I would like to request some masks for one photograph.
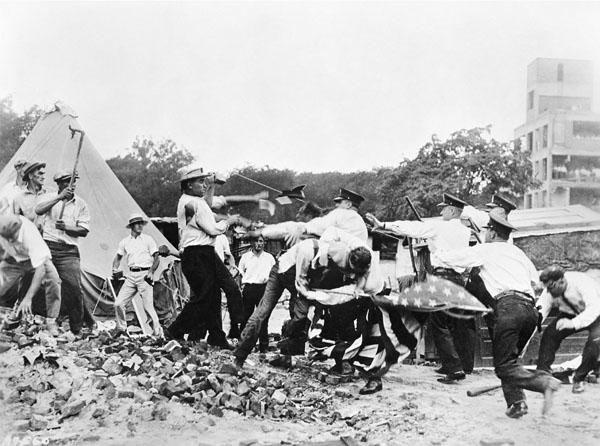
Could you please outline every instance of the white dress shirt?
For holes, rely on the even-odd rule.
[[[327,228],[332,227],[338,228],[366,242],[368,238],[368,234],[365,222],[355,209],[335,208],[324,216],[315,218],[306,223],[306,232],[310,234],[321,236]]]
[[[553,298],[549,292],[545,289],[539,301],[542,307],[541,311],[544,318],[548,316],[552,307],[558,307],[560,312],[576,316],[571,320],[576,330],[586,328],[600,316],[600,283],[584,273],[571,271],[568,271],[563,274],[567,282],[567,286],[563,296],[559,298]]]
[[[471,231],[461,223],[459,219],[446,220],[436,219],[437,220],[417,221],[397,221],[384,223],[384,228],[392,231],[395,233],[413,238],[418,238],[427,239],[427,244],[431,254],[430,259],[433,267],[444,267],[438,256],[438,252],[442,251],[462,249],[469,246]],[[453,268],[460,273],[465,269],[457,267]]]
[[[16,222],[12,218],[6,228],[0,227],[0,235],[6,237],[6,243],[11,250],[7,253],[11,256],[18,262],[30,261],[33,268],[37,268],[51,258],[50,250],[43,240],[41,235],[36,226],[29,220],[22,216],[14,216],[14,219],[20,219],[20,227],[15,241],[7,241],[12,238],[14,234],[7,234],[5,229],[17,227],[13,224]]]
[[[43,232],[43,238],[49,241],[78,246],[79,241],[79,237],[74,237],[69,235],[65,232],[56,228],[56,222],[59,218],[61,210],[63,205],[63,201],[59,201],[45,214]],[[90,230],[90,214],[86,202],[78,196],[74,196],[70,201],[65,203],[64,211],[62,219],[67,226],[77,226],[85,229]],[[57,197],[58,192],[47,194],[39,198],[39,204]]]
[[[490,295],[494,297],[503,291],[516,290],[534,296],[532,285],[539,281],[537,270],[531,261],[521,249],[507,242],[493,242],[480,244],[460,250],[450,251],[440,251],[437,256],[442,265],[451,268],[481,267],[480,276]]]
[[[270,272],[275,263],[275,259],[271,254],[263,250],[258,255],[254,253],[254,251],[250,250],[241,256],[238,268],[242,276],[242,283],[253,284],[265,284],[268,280]]]
[[[120,242],[118,247],[117,254],[126,257],[126,261],[129,268],[135,267],[140,268],[150,268],[152,265],[154,260],[153,255],[158,251],[156,243],[151,236],[142,233],[136,237],[130,235]]]

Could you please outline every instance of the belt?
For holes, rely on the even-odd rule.
[[[498,301],[505,297],[516,297],[524,300],[529,303],[533,305],[535,304],[535,301],[533,297],[527,293],[515,290],[508,290],[502,292],[495,296],[494,300]]]
[[[439,267],[435,267],[432,272],[434,273],[432,274],[440,274],[444,273],[449,274],[455,274],[459,275],[461,274],[451,268]]]
[[[133,272],[137,272],[146,271],[150,270],[150,267],[131,267],[130,266],[129,271]]]

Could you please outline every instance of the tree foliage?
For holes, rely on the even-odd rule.
[[[187,150],[177,147],[176,143],[169,139],[157,141],[147,138],[137,138],[133,143],[127,154],[123,156],[119,156],[106,160],[109,166],[143,210],[150,216],[175,216],[177,202],[180,195],[180,189],[178,181],[178,169],[193,162],[193,157]]]
[[[532,168],[528,153],[515,148],[512,144],[499,142],[490,137],[490,126],[462,130],[452,133],[446,141],[442,142],[434,138],[420,149],[416,159],[406,160],[386,174],[381,184],[377,189],[378,203],[378,213],[384,218],[414,218],[405,201],[405,196],[409,196],[423,216],[437,215],[438,211],[436,206],[444,192],[453,194],[475,206],[480,206],[487,202],[494,193],[500,193],[516,201],[522,196],[528,188],[536,185],[532,177]]]
[[[3,169],[21,145],[33,128],[38,119],[43,115],[43,111],[36,104],[20,114],[13,110],[13,103],[11,95],[0,99],[0,169]]]

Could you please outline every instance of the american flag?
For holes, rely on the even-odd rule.
[[[408,286],[401,286],[399,290],[393,290],[387,294],[380,294],[376,296],[370,296],[366,295],[363,297],[370,297],[376,305],[384,307],[399,307],[418,312],[423,312],[444,311],[449,312],[464,311],[485,313],[491,311],[486,307],[475,297],[462,287],[446,279],[430,275],[423,281],[414,283]],[[335,294],[336,290],[321,290],[330,294]]]

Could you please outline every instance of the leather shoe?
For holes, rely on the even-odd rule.
[[[450,373],[445,376],[446,377],[438,378],[437,381],[441,383],[448,384],[456,383],[458,381],[463,380],[467,377],[463,371],[459,371],[457,372]]]
[[[234,346],[225,340],[223,341],[222,341],[214,343],[209,343],[209,345],[222,350],[234,350]]]
[[[523,401],[519,401],[509,406],[505,413],[508,417],[513,418],[519,418],[528,413],[528,409],[527,404]]]
[[[359,394],[364,395],[372,394],[378,392],[382,390],[382,384],[381,379],[377,378],[372,378],[367,381],[367,382],[364,387],[360,389]]]
[[[445,369],[442,365],[442,367],[435,369],[435,373],[445,375],[449,374],[448,373],[447,369]]]
[[[337,374],[344,376],[354,375],[354,367],[347,361],[342,360],[338,362],[328,370],[328,373]]]
[[[289,355],[278,355],[272,360],[268,363],[272,366],[282,368],[292,368],[292,363],[291,356]]]

